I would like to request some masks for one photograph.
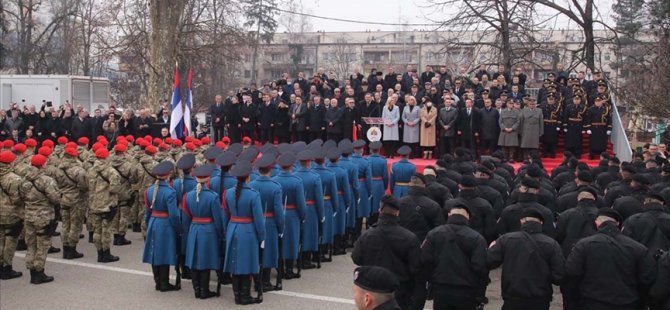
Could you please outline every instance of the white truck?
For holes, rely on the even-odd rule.
[[[97,108],[107,109],[111,101],[110,96],[110,87],[109,80],[105,78],[63,75],[0,75],[0,108],[4,110],[9,109],[11,104],[16,103],[21,110],[24,105],[35,105],[39,111],[43,103],[49,102],[56,108],[61,105],[69,102],[74,107],[81,105],[87,110],[91,111]]]

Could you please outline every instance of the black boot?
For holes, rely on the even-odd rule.
[[[301,268],[305,270],[312,269],[316,268],[316,265],[312,263],[310,259],[311,257],[310,252],[303,252],[301,253],[302,257],[302,261]]]
[[[190,278],[191,276],[194,293],[196,299],[200,299],[201,286],[199,274],[199,271],[195,270],[190,270]],[[183,273],[182,278],[184,275]]]
[[[185,255],[181,255],[180,262],[181,260],[180,267],[183,279],[192,279],[190,267],[189,269],[185,264]]]
[[[106,263],[115,262],[119,260],[119,257],[117,256],[111,255],[109,248],[108,250],[98,251],[98,262],[102,263]]]
[[[216,293],[209,290],[209,286],[210,278],[211,275],[210,270],[202,270],[204,271],[199,271],[200,293],[200,299],[205,299],[210,298],[216,296]]]
[[[71,254],[70,247],[64,245],[63,247],[63,251],[62,258],[65,259],[71,259]]]
[[[94,243],[93,237],[94,233],[95,232],[89,231],[88,234],[88,242],[90,243]]]
[[[288,279],[287,280],[300,278],[300,275],[293,272],[294,266],[294,260],[287,259],[289,260],[285,260],[285,266],[284,279]]]
[[[115,237],[114,241],[114,245],[122,246],[131,244],[132,242],[126,239],[125,236],[125,235],[120,234],[116,234]]]
[[[334,255],[345,255],[346,253],[346,251],[344,247],[343,248],[342,237],[341,235],[336,235],[335,237],[334,235],[333,254]]]
[[[31,277],[31,284],[39,284],[51,282],[55,279],[51,276],[47,276],[44,272],[44,270],[40,271],[37,271],[33,269],[30,269]]]
[[[25,239],[19,239],[17,244],[16,251],[22,251],[27,250],[27,245],[25,241]]]
[[[159,269],[159,289],[161,292],[174,291],[179,290],[179,288],[169,283],[169,265],[162,265],[158,267]]]
[[[158,291],[159,291],[159,271],[158,266],[152,265],[152,271],[155,284],[155,290]]]
[[[221,270],[217,271],[217,276],[218,280],[221,284],[222,285],[227,285],[233,283],[234,279],[232,278],[230,273],[224,272],[223,271],[223,267]]]
[[[22,273],[13,270],[12,265],[2,265],[0,268],[0,280],[7,280],[20,277],[22,276]]]
[[[264,268],[262,271],[262,283],[263,291],[265,292],[272,291],[276,290],[276,288],[271,282],[271,269],[269,268]]]
[[[48,251],[48,254],[57,253],[61,252],[61,250],[62,249],[51,246]]]
[[[231,281],[232,286],[234,295],[235,304],[239,304],[241,303],[240,294],[240,277],[238,276],[232,276]]]
[[[132,231],[135,232],[141,232],[141,224],[139,223],[133,223],[132,226]]]
[[[84,256],[83,253],[77,252],[76,250],[76,246],[70,246],[70,259],[75,259],[82,258]]]
[[[240,291],[239,289],[240,297],[240,303],[238,304],[245,305],[253,304],[258,303],[256,299],[251,297],[251,278],[248,274],[244,276],[240,276]]]
[[[320,245],[321,249],[321,262],[332,262],[332,257],[329,255],[330,251],[330,246],[326,244],[322,245]]]

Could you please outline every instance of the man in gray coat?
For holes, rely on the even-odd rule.
[[[533,99],[528,99],[526,107],[522,109],[519,118],[520,119],[519,123],[520,137],[521,137],[520,146],[524,153],[524,159],[528,156],[532,150],[537,150],[539,147],[539,139],[544,133],[543,115],[542,110],[537,108],[537,102]]]
[[[294,135],[294,141],[307,141],[306,123],[307,111],[307,104],[303,103],[302,97],[296,96],[294,104],[290,107],[289,113],[291,118],[291,130]]]
[[[438,116],[438,122],[441,129],[440,146],[440,154],[445,154],[452,153],[454,149],[454,139],[456,132],[456,124],[458,116],[458,109],[453,106],[453,99],[450,97],[446,97],[444,100],[444,107],[440,109]]]
[[[514,162],[515,151],[519,144],[518,138],[519,118],[520,111],[514,109],[514,103],[511,99],[506,102],[507,108],[503,109],[500,114],[499,123],[501,130],[498,141],[499,146],[503,147],[506,158],[511,162]]]

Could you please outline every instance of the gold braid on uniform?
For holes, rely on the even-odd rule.
[[[606,106],[604,106],[605,110],[604,113],[601,114],[601,122],[607,124],[607,117],[610,111],[610,107]]]

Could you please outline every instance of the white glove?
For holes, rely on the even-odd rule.
[[[283,233],[282,233],[278,235],[280,237],[278,238],[283,238]]]
[[[557,126],[556,131],[559,131],[560,133],[560,128],[558,127]],[[566,131],[567,131],[567,130],[566,129]]]
[[[338,212],[334,212],[333,215],[333,217],[336,217],[337,213]]]
[[[260,247],[262,249],[266,248],[265,247],[265,240],[263,240],[262,242],[261,240]]]
[[[349,208],[347,208],[345,210],[347,214],[349,212]]]
[[[607,135],[611,135],[611,130],[608,130],[607,133]]]
[[[583,131],[582,130],[582,134],[585,134],[587,132]]]
[[[322,223],[326,222],[325,221],[325,217],[326,216],[322,217],[321,222]]]
[[[565,131],[567,134],[568,130],[569,129],[564,129],[564,133]]]
[[[591,130],[587,130],[587,134],[590,135],[592,134],[592,131]]]

